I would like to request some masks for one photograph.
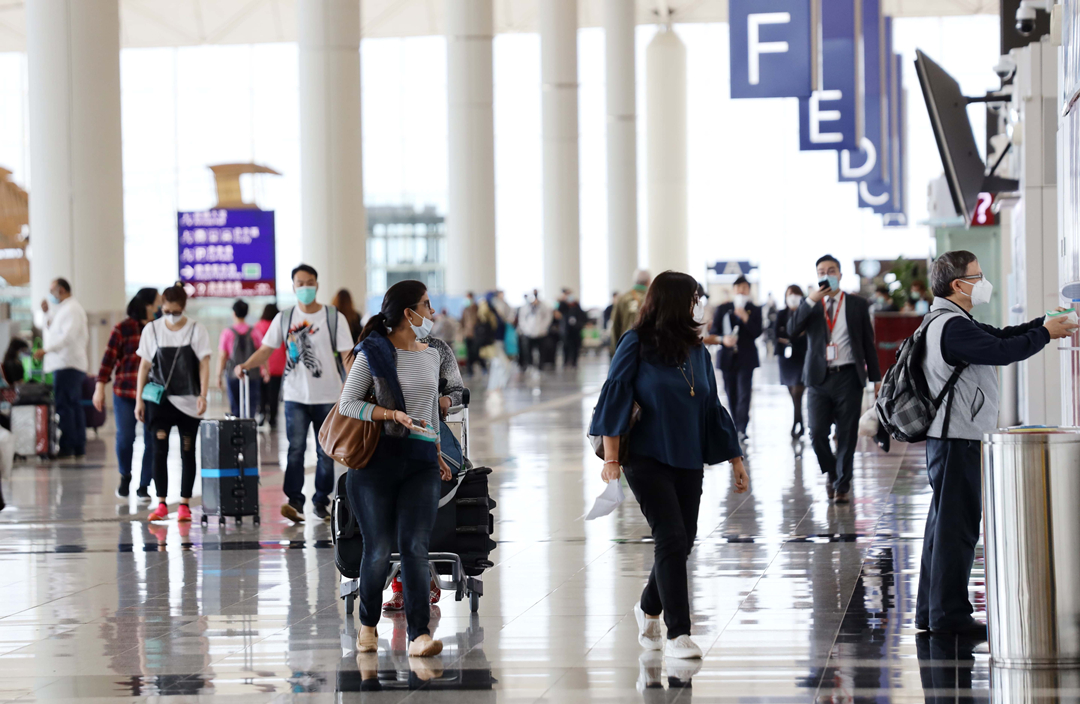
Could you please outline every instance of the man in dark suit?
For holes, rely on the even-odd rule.
[[[812,444],[822,472],[828,475],[827,495],[838,503],[849,503],[858,428],[863,392],[868,379],[878,385],[881,377],[876,351],[869,303],[861,297],[844,293],[840,289],[841,270],[839,262],[829,254],[817,260],[818,288],[811,292],[791,317],[788,329],[792,339],[805,332],[809,341],[804,368],[804,378],[809,390],[808,398],[809,426]],[[836,425],[837,449],[834,455],[830,441],[832,425]]]
[[[750,283],[741,275],[734,283],[734,300],[719,306],[715,312],[710,329],[712,335],[721,336],[722,345],[716,366],[722,373],[732,415],[741,441],[745,441],[750,411],[753,371],[761,365],[755,341],[763,331],[762,309],[750,302]]]

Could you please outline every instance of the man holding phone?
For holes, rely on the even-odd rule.
[[[822,472],[828,476],[827,494],[838,504],[850,503],[854,456],[858,438],[858,425],[864,389],[868,379],[880,386],[881,374],[877,357],[869,303],[861,297],[845,293],[839,288],[842,275],[839,260],[827,254],[816,262],[818,285],[792,314],[788,332],[791,340],[806,332],[808,349],[804,366],[804,378],[809,389],[808,396],[809,427],[812,445]],[[836,453],[832,448],[830,437],[834,424],[837,438]]]

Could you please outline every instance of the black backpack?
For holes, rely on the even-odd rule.
[[[246,333],[241,333],[234,328],[230,328],[234,334],[234,342],[231,354],[226,362],[226,379],[234,379],[234,371],[236,366],[247,361],[256,351],[252,335],[252,330],[250,327]]]
[[[949,397],[943,434],[947,436],[952,397],[951,393],[964,370],[968,365],[964,363],[957,365],[941,392],[936,398],[931,397],[923,366],[926,355],[926,331],[930,324],[949,311],[938,311],[928,315],[915,333],[901,344],[896,356],[897,362],[889,370],[884,377],[876,403],[877,416],[882,427],[896,440],[911,443],[924,442],[945,397]]]

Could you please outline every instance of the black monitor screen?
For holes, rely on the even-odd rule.
[[[956,211],[969,222],[977,205],[979,193],[983,190],[985,175],[985,165],[978,150],[967,112],[967,100],[961,92],[959,84],[945,71],[921,51],[917,50],[916,67],[920,83]]]

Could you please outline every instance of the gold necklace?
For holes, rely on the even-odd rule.
[[[690,388],[690,396],[694,398],[695,394],[694,371],[691,362],[690,367],[690,373],[691,371],[690,379],[687,379],[682,365],[679,366],[679,370],[684,379]]]

